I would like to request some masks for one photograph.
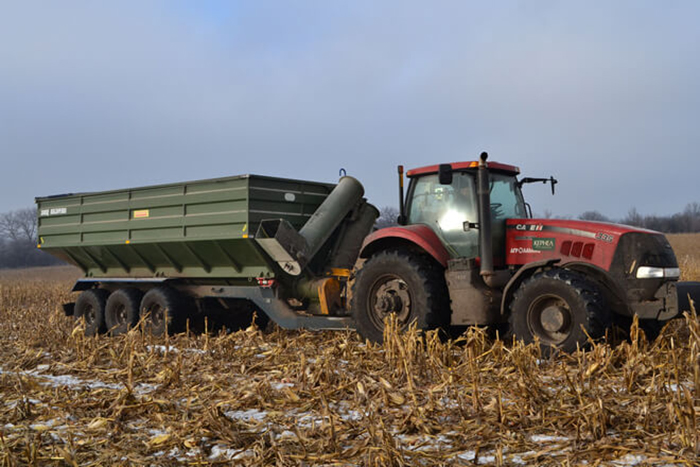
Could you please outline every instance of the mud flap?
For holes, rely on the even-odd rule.
[[[75,308],[75,304],[76,303],[72,302],[70,303],[66,303],[62,305],[63,310],[66,316],[74,316]]]
[[[678,282],[676,286],[678,298],[678,305],[679,315],[682,316],[682,313],[687,311],[690,312],[690,300],[693,300],[695,309],[700,315],[700,282]]]

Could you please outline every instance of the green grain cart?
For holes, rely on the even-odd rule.
[[[73,291],[81,291],[76,303],[63,305],[67,314],[85,318],[87,335],[108,332],[114,335],[124,333],[144,316],[152,334],[177,333],[200,322],[208,313],[249,322],[254,311],[261,318],[270,318],[284,328],[341,329],[354,328],[347,314],[347,282],[365,237],[370,231],[379,212],[363,198],[364,188],[353,177],[342,177],[337,185],[307,181],[249,175],[223,178],[95,193],[71,194],[38,198],[39,248],[81,268],[85,276],[75,284]]]

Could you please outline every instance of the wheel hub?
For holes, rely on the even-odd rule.
[[[377,305],[377,310],[381,312],[386,314],[394,312],[400,311],[403,306],[403,303],[400,296],[390,291],[384,295],[378,300]]]
[[[127,319],[126,307],[124,306],[119,307],[119,308],[117,312],[117,322],[121,324],[126,323]]]
[[[373,288],[373,292],[370,296],[371,302],[371,308],[374,312],[373,317],[377,325],[383,325],[383,320],[391,314],[395,314],[399,322],[403,324],[407,321],[410,315],[411,305],[411,301],[407,284],[402,280],[394,276],[386,276],[379,279],[375,284]]]
[[[563,331],[568,325],[567,320],[568,314],[563,312],[558,306],[550,306],[543,310],[540,318],[542,326],[546,331],[554,333]]]
[[[557,345],[565,341],[571,332],[572,322],[572,318],[571,311],[566,301],[560,297],[548,294],[539,297],[531,303],[527,314],[528,326],[533,336],[537,336],[543,341],[548,343]]]
[[[89,307],[85,314],[85,320],[88,325],[90,325],[94,323],[96,319],[96,313],[94,307]]]

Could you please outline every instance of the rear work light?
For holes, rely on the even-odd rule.
[[[678,279],[680,276],[680,268],[667,268],[647,266],[640,266],[637,270],[636,276],[638,279],[657,278],[661,278]]]
[[[269,288],[273,287],[276,283],[275,279],[270,279],[262,277],[258,277],[257,280],[259,286],[265,288]]]

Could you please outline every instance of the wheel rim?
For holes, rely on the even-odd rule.
[[[382,329],[384,325],[384,320],[393,313],[401,326],[407,324],[411,315],[411,297],[408,285],[405,281],[398,276],[392,274],[388,274],[380,277],[375,280],[370,289],[368,308],[371,321],[378,329]]]
[[[545,343],[558,345],[567,339],[571,333],[572,329],[573,318],[571,310],[567,302],[561,297],[554,295],[544,295],[539,297],[530,304],[527,316],[527,321],[530,332],[533,336],[537,336]]]
[[[147,310],[151,318],[149,318],[153,328],[159,328],[163,325],[165,317],[165,313],[163,307],[157,304],[154,304]]]
[[[90,305],[88,305],[85,310],[84,314],[86,325],[90,326],[94,324],[96,320],[96,311],[94,307]]]

